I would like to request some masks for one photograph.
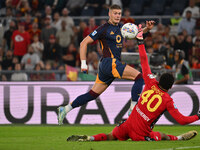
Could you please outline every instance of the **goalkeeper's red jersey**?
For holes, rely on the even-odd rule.
[[[148,136],[150,132],[151,132],[154,126],[154,125],[163,113],[167,110],[178,123],[182,124],[182,125],[191,123],[199,119],[197,115],[191,116],[184,116],[179,112],[174,103],[173,100],[168,93],[162,90],[158,87],[158,82],[155,78],[153,74],[152,74],[148,63],[148,59],[146,53],[144,45],[142,44],[143,45],[139,45],[139,49],[140,57],[142,68],[143,77],[145,84],[144,90],[141,94],[140,98],[137,105],[134,108],[132,112],[127,121],[128,124],[130,129],[135,131],[138,135],[144,136]]]

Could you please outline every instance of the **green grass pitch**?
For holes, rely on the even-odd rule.
[[[143,141],[139,142],[129,141],[131,140],[125,141],[115,141],[93,142],[66,142],[67,137],[73,134],[78,134],[84,135],[82,134],[92,135],[100,133],[108,133],[112,130],[114,126],[90,125],[91,126],[69,125],[57,126],[51,125],[53,126],[47,125],[40,126],[34,125],[0,125],[0,150],[127,150],[131,149],[138,150],[147,150],[151,149],[156,150],[164,150],[193,149],[195,150],[200,149],[200,135],[197,135],[194,139],[187,141],[169,141],[149,142]],[[156,126],[153,131],[160,131],[164,133],[170,134],[177,135],[181,134],[190,130],[196,130],[199,132],[200,126]]]

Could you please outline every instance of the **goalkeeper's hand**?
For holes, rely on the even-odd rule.
[[[136,37],[136,39],[143,40],[143,32],[142,25],[140,23],[138,26],[138,33]]]
[[[81,72],[86,73],[88,73],[88,65],[86,64],[86,60],[81,60]]]
[[[138,45],[144,44],[143,37],[143,32],[142,25],[140,23],[138,26],[138,33],[136,37]]]

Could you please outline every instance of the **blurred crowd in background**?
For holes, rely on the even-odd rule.
[[[66,80],[68,79],[65,73],[66,69],[66,66],[78,69],[80,66],[79,44],[84,38],[99,26],[107,21],[107,19],[96,20],[95,16],[107,16],[109,6],[113,4],[119,4],[123,9],[123,16],[121,22],[125,23],[129,22],[134,23],[138,23],[136,19],[130,16],[136,15],[132,13],[130,4],[135,0],[127,0],[125,1],[119,0],[37,0],[6,0],[0,2],[0,71],[7,70],[11,71],[16,70],[11,74],[0,74],[0,80],[5,81],[15,81],[17,80],[22,81],[30,80],[34,81],[51,80]],[[167,69],[171,69],[176,62],[174,61],[175,50],[179,49],[184,51],[185,55],[184,59],[189,62],[190,69],[200,69],[200,25],[199,0],[185,0],[186,2],[183,10],[182,11],[174,9],[171,17],[164,24],[156,22],[156,26],[151,32],[146,35],[145,43],[147,52],[150,54],[157,54],[163,57],[164,62],[160,65]],[[88,47],[87,62],[89,66],[89,72],[94,75],[95,75],[98,69],[98,62],[102,53],[99,43],[96,41]],[[121,52],[138,52],[138,48],[135,40],[124,40],[124,46]],[[47,71],[52,70],[59,70],[64,72],[64,74],[48,73],[49,74],[34,73],[27,75],[27,72],[18,72],[21,70],[30,71],[39,71],[43,70]],[[88,19],[73,20],[74,16],[86,16],[90,16]],[[166,3],[174,0],[160,0]],[[140,0],[145,3],[150,0]],[[89,15],[91,10],[94,16]],[[141,22],[145,27],[145,22]]]

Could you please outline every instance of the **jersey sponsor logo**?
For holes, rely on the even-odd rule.
[[[25,40],[24,39],[21,35],[16,35],[15,38],[16,43],[17,42],[21,42]]]
[[[137,105],[136,106],[136,110],[142,118],[148,122],[150,120],[148,116],[145,115],[147,114],[145,114],[139,109]]]
[[[95,29],[91,35],[94,36],[96,35],[97,31]]]
[[[110,35],[114,35],[114,32],[112,31],[111,30]]]
[[[156,75],[150,74],[148,74],[149,78],[151,79],[156,78]]]

